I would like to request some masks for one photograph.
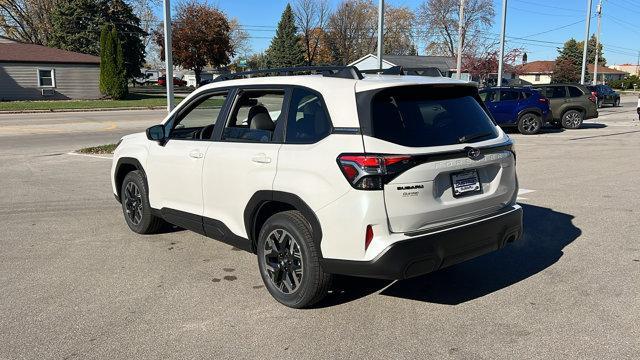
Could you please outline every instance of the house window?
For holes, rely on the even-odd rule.
[[[535,77],[535,81],[540,81],[540,74],[536,74]]]
[[[55,87],[55,79],[54,70],[52,69],[38,69],[38,86],[41,87]]]

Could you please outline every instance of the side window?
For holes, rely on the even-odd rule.
[[[169,139],[196,140],[203,140],[210,139],[215,125],[227,96],[226,92],[201,97],[188,104],[186,109],[179,114],[169,135]]]
[[[578,88],[574,86],[568,86],[569,93],[570,97],[579,97],[585,94]]]
[[[546,96],[549,98],[562,98],[566,97],[566,91],[564,86],[552,86],[546,88]]]
[[[52,69],[38,69],[38,86],[41,87],[55,87],[55,83],[54,70]]]
[[[500,92],[501,96],[500,100],[503,101],[510,101],[517,100],[518,98],[518,92],[510,90],[501,90]]]
[[[528,99],[532,94],[529,92],[522,91],[524,92],[520,92],[520,99]]]
[[[295,88],[292,93],[289,113],[287,121],[286,138],[286,143],[303,144],[314,143],[327,136],[331,130],[331,127],[323,101],[319,96],[307,90],[299,88]]]
[[[284,100],[284,90],[241,90],[236,98],[228,121],[224,129],[222,140],[254,142],[271,142],[277,124],[281,117]]]

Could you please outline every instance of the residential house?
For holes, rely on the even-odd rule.
[[[452,57],[442,56],[429,56],[407,55],[384,55],[382,65],[383,69],[390,68],[396,66],[401,66],[408,69],[414,69],[435,68],[439,69],[443,76],[450,77],[456,73],[456,59]],[[360,71],[371,70],[377,70],[379,67],[377,55],[369,54],[349,64],[349,66],[356,66]],[[469,74],[462,74],[463,79],[469,79]]]
[[[21,43],[0,37],[0,101],[15,100],[75,99],[93,99],[102,97],[99,90],[100,58],[95,56],[57,49],[38,45]]]
[[[555,67],[555,61],[532,61],[520,66],[518,70],[518,77],[523,83],[530,84],[550,84]],[[627,72],[618,70],[601,65],[598,65],[598,83],[607,83],[614,80],[621,80],[628,74]],[[594,68],[593,64],[587,64],[587,70],[592,79]]]
[[[640,65],[638,64],[631,64],[625,63],[627,64],[613,65],[612,64],[611,68],[628,73],[631,75],[635,75],[640,76]]]

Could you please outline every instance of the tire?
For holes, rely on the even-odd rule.
[[[151,234],[159,232],[166,223],[160,218],[153,215],[149,202],[148,195],[148,191],[144,177],[141,171],[136,170],[128,173],[125,177],[122,184],[120,195],[123,213],[126,222],[131,230],[139,234]]]
[[[330,288],[332,280],[332,275],[325,273],[321,268],[319,250],[314,242],[310,225],[301,213],[297,211],[285,211],[271,216],[265,223],[260,232],[257,247],[258,265],[261,276],[266,287],[272,296],[279,302],[289,307],[296,308],[306,308],[315,304],[326,296]]]
[[[542,126],[542,121],[541,117],[533,113],[526,113],[521,115],[519,119],[517,124],[518,130],[521,134],[527,135],[531,135],[536,134],[541,130]]]
[[[562,126],[566,129],[577,129],[581,127],[583,120],[583,115],[581,111],[575,110],[567,110],[562,116],[562,121],[561,119]]]

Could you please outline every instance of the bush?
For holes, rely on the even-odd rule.
[[[122,99],[128,94],[128,86],[122,44],[118,38],[117,30],[111,25],[107,25],[102,28],[100,40],[100,54],[101,58],[100,71],[100,80],[99,85],[101,93],[112,98],[117,100]]]

